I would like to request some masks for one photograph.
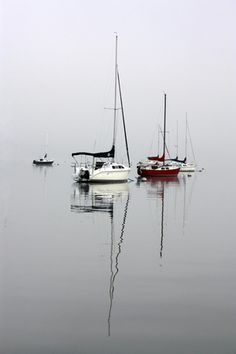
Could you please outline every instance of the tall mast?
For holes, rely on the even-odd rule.
[[[159,125],[158,126],[158,150],[157,154],[160,155],[160,139],[161,129]]]
[[[118,36],[116,33],[115,42],[115,80],[114,97],[114,115],[113,132],[113,146],[115,146],[116,134],[116,129],[117,111],[117,59],[118,41]]]
[[[178,158],[178,119],[177,121],[177,133],[176,140],[177,138],[176,145],[176,155]]]
[[[164,92],[164,125],[163,140],[163,153],[164,159],[163,164],[165,164],[165,156],[166,140],[166,95]]]
[[[186,114],[186,119],[185,134],[185,156],[187,159],[187,133],[188,129],[187,118],[187,111]]]
[[[196,160],[193,148],[192,140],[191,138],[188,122],[187,118],[186,120],[187,132],[189,139],[191,147],[192,154],[194,159],[194,163],[196,164]],[[187,155],[186,156],[187,158]]]
[[[49,152],[47,151],[48,149],[48,131],[46,131],[46,135],[45,144],[45,153]]]

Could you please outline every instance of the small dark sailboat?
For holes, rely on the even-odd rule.
[[[162,156],[156,156],[148,157],[148,161],[146,162],[142,162],[137,164],[137,172],[140,177],[173,177],[177,176],[181,168],[168,164],[165,158],[166,144],[166,94],[164,94],[164,122],[163,143],[163,152]]]
[[[55,160],[51,160],[47,159],[47,152],[43,157],[35,160],[33,160],[33,164],[38,165],[52,165],[54,161]]]
[[[196,160],[195,155],[193,150],[192,141],[191,139],[189,127],[187,119],[187,112],[186,115],[186,120],[185,139],[185,158],[181,160],[181,159],[178,158],[178,149],[176,158],[168,159],[168,163],[176,167],[180,167],[180,172],[195,172],[196,170]],[[189,140],[191,144],[192,153],[193,159],[194,157],[194,162],[187,162],[187,150],[188,140]],[[177,150],[178,148],[178,130],[177,132]]]

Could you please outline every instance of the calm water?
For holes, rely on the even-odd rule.
[[[138,183],[133,173],[134,181],[127,184],[80,186],[72,183],[70,165],[65,163],[51,167],[34,167],[30,164],[6,165],[1,167],[0,240],[0,354],[118,354],[122,353],[135,354],[169,353],[180,354],[220,354],[236,353],[236,239],[235,235],[236,219],[233,212],[235,199],[232,195],[232,182],[222,175],[206,170],[191,177],[180,175],[178,179],[150,181]]]

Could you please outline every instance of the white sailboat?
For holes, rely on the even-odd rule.
[[[179,160],[177,156],[176,159],[171,159],[171,165],[177,166],[180,167],[180,172],[195,172],[196,170],[196,162],[195,155],[193,149],[192,142],[190,134],[188,122],[187,117],[187,113],[186,116],[186,122],[185,141],[185,159],[183,160]],[[187,162],[188,150],[187,152],[188,144],[188,137],[189,139],[191,144],[192,154],[194,158],[194,162]]]
[[[112,147],[109,151],[105,152],[78,152],[72,153],[72,157],[74,158],[75,162],[74,167],[74,171],[72,175],[74,181],[78,182],[97,183],[120,182],[127,182],[130,170],[130,163],[128,146],[126,130],[125,123],[120,81],[117,60],[117,55],[118,37],[116,34],[115,49],[115,77],[114,110],[113,140]],[[119,91],[119,100],[120,100],[124,131],[127,155],[128,163],[128,167],[122,163],[115,162],[116,136],[117,112],[117,87]],[[79,161],[75,158],[81,158],[87,161]]]

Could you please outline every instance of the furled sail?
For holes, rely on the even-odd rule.
[[[148,160],[155,161],[164,162],[165,158],[164,154],[161,156],[157,155],[159,156],[148,157]]]
[[[186,163],[186,157],[182,160],[178,159],[178,155],[175,159],[171,159],[171,161],[182,163]]]

